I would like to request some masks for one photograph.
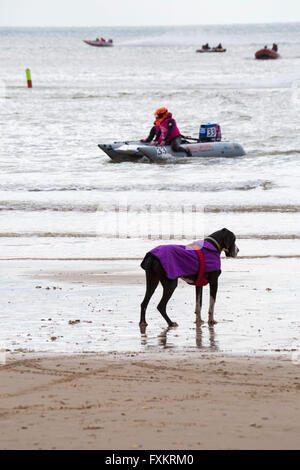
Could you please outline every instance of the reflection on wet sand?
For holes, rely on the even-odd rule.
[[[174,330],[174,327],[166,327],[158,336],[158,345],[163,347],[165,349],[174,347],[174,344],[170,343],[167,342],[168,338],[168,332]]]
[[[195,344],[197,348],[207,351],[211,351],[215,352],[219,351],[218,343],[216,340],[216,336],[214,326],[208,326],[208,339],[206,334],[207,327],[200,324],[196,324],[195,331]],[[158,345],[164,349],[170,349],[176,347],[173,340],[171,342],[168,337],[168,333],[174,331],[174,327],[166,327],[157,337],[158,341]],[[147,325],[139,325],[140,330],[141,334],[141,346],[148,346],[148,340],[146,332]],[[209,341],[207,345],[207,340]]]
[[[215,330],[213,325],[208,327],[209,336],[208,341],[209,339],[209,345],[205,345],[203,335],[203,331],[202,326],[197,324],[196,327],[196,345],[198,349],[203,349],[213,351],[215,352],[219,350],[216,340]]]

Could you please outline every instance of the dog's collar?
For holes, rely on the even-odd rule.
[[[217,248],[220,253],[221,253],[222,249],[220,245],[214,238],[209,236],[210,237],[206,237],[205,240],[209,240],[213,241]]]

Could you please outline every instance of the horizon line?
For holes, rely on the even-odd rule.
[[[300,24],[300,21],[288,20],[284,21],[263,21],[224,23],[200,23],[178,24],[144,24],[136,25],[138,24],[115,25],[53,25],[0,25],[0,28],[98,28],[105,27],[103,28],[113,27],[117,28],[128,27],[136,28],[141,27],[160,27],[195,26],[214,26],[237,25],[249,25],[276,24]]]

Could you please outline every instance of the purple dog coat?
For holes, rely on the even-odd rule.
[[[149,252],[157,258],[158,258],[165,271],[167,278],[173,279],[199,273],[200,265],[199,257],[196,250],[189,245],[159,245]],[[210,243],[206,241],[201,240],[194,243],[194,245],[197,244],[202,251],[204,257],[205,265],[204,272],[218,271],[221,267],[221,263],[220,254],[216,248]]]

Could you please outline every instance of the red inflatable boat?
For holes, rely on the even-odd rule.
[[[279,56],[278,52],[274,51],[273,49],[263,48],[255,53],[255,58],[258,59],[264,60],[269,59],[275,59],[279,58]]]

